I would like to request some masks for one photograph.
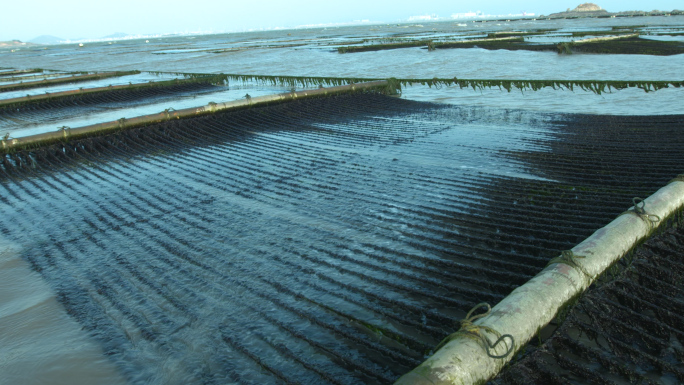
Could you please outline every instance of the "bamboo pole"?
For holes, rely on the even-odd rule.
[[[684,181],[674,181],[644,200],[643,207],[651,217],[644,219],[638,215],[621,215],[572,249],[575,256],[583,256],[575,261],[578,269],[564,263],[553,263],[523,285],[516,289],[493,308],[490,314],[473,323],[480,327],[488,327],[502,334],[510,334],[514,339],[513,353],[524,346],[563,309],[586,290],[593,281],[632,249],[652,232],[651,220],[670,217],[684,206]],[[401,377],[394,385],[407,385],[478,384],[483,383],[495,376],[515,354],[510,354],[502,358],[492,358],[478,342],[462,335],[458,335],[415,369]],[[510,346],[510,340],[506,340],[491,349],[495,355],[504,355]]]
[[[522,36],[510,36],[508,37],[491,37],[485,38],[469,39],[454,41],[447,41],[440,43],[435,43],[436,46],[452,44],[469,44],[485,42],[513,41],[521,41],[525,40],[520,37]]]
[[[100,79],[130,75],[139,74],[140,71],[119,71],[115,72],[110,72],[93,74],[72,76],[64,78],[51,79],[22,83],[17,83],[4,85],[0,85],[0,92],[13,91],[13,90],[34,88],[51,85],[76,82]]]
[[[112,132],[169,120],[199,116],[224,110],[243,108],[307,98],[374,89],[384,89],[388,87],[388,81],[378,81],[295,92],[284,93],[243,99],[221,103],[210,103],[209,105],[178,110],[166,110],[156,114],[145,115],[132,118],[124,118],[114,121],[75,128],[62,128],[56,131],[17,138],[8,138],[0,141],[2,151],[6,153],[20,148],[35,147],[55,142],[82,138],[90,136],[101,135]]]
[[[590,43],[610,41],[615,40],[626,39],[630,38],[639,37],[639,33],[634,33],[632,34],[623,35],[615,36],[601,37],[584,39],[575,41],[572,43],[577,44]]]
[[[53,78],[56,77],[73,75],[73,73],[53,73],[47,74],[43,73],[38,75],[25,76],[11,77],[0,77],[0,82],[12,82],[28,80]]]
[[[0,108],[10,105],[21,103],[49,100],[56,98],[78,95],[83,95],[101,92],[105,92],[117,90],[136,89],[153,87],[168,86],[186,83],[202,83],[201,79],[193,78],[195,79],[175,79],[167,81],[163,81],[121,85],[71,90],[66,91],[34,95],[28,95],[24,97],[20,97],[0,100]],[[211,76],[207,76],[207,82],[211,82]]]
[[[18,70],[10,71],[0,72],[0,77],[11,76],[21,74],[32,73],[43,72],[43,70],[41,69],[25,69],[23,70]]]

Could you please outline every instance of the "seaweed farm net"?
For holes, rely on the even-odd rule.
[[[681,172],[684,156],[684,117],[559,115],[421,103],[375,94],[352,94],[211,114],[8,154],[0,167],[0,236],[21,247],[21,256],[50,284],[68,313],[88,331],[131,383],[389,383],[419,364],[445,336],[458,329],[458,320],[478,302],[496,303],[543,268],[550,259],[579,242],[629,207],[634,196],[648,196]]]
[[[511,366],[492,382],[496,384],[561,384],[584,383],[638,383],[677,384],[684,383],[684,316],[684,305],[681,300],[684,295],[684,261],[681,256],[684,245],[684,230],[679,222],[679,227],[671,228],[638,247],[628,268],[610,282],[593,289],[578,302],[553,337]]]

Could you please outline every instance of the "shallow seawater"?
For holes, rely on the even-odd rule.
[[[122,41],[113,43],[91,43],[81,48],[74,45],[49,46],[47,50],[30,48],[11,53],[1,52],[0,66],[5,67],[95,71],[131,70],[203,73],[221,73],[342,77],[463,78],[622,80],[680,80],[684,78],[684,55],[667,56],[574,54],[561,56],[554,52],[540,52],[473,49],[446,49],[430,52],[423,48],[416,48],[346,54],[337,53],[338,45],[357,44],[366,39],[457,36],[464,33],[482,33],[507,31],[555,29],[560,33],[579,32],[638,26],[651,33],[664,33],[684,25],[684,16],[668,17],[560,20],[528,20],[505,22],[467,23],[465,27],[459,21],[425,24],[384,25],[257,32],[186,37],[182,36],[139,40]],[[422,100],[479,105],[485,104],[509,108],[525,108],[553,112],[561,105],[564,111],[612,114],[667,114],[682,113],[684,108],[670,93],[656,93],[635,109],[633,100],[645,96],[639,93],[625,94],[619,92],[614,96],[590,96],[582,92],[548,92],[537,97],[515,93],[508,95],[470,90],[434,89],[429,92],[418,91]],[[408,90],[404,97],[411,97],[412,91]]]

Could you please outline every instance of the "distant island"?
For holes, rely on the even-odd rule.
[[[654,10],[650,11],[625,11],[612,13],[593,3],[582,3],[572,10],[569,8],[564,12],[554,13],[546,16],[550,18],[597,18],[620,17],[649,16],[659,16],[680,15],[684,15],[684,11],[679,10],[667,11]]]
[[[0,48],[11,47],[20,47],[33,46],[37,44],[31,43],[23,42],[19,40],[12,40],[10,41],[0,41]]]

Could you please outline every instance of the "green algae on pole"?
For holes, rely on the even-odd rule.
[[[387,80],[389,85],[396,87],[396,91],[400,91],[402,86],[423,85],[439,87],[444,86],[450,87],[471,88],[475,90],[482,90],[486,88],[495,88],[504,89],[510,92],[515,89],[522,91],[536,91],[545,88],[574,91],[575,88],[599,94],[630,88],[637,88],[650,92],[671,87],[679,88],[684,86],[684,80],[651,81],[647,80],[553,80],[517,79],[472,79],[446,78],[384,78],[356,78],[301,76],[258,75],[254,74],[219,74],[229,81],[234,81],[246,83],[253,82],[277,86],[298,87],[325,86],[337,86],[347,84]],[[188,74],[178,73],[178,75],[191,76],[199,76],[199,74]]]
[[[21,81],[28,80],[43,79],[59,77],[73,75],[78,74],[78,72],[61,72],[59,73],[42,73],[38,75],[21,76],[11,77],[0,77],[0,81],[5,83]]]
[[[127,90],[133,90],[148,89],[158,87],[169,87],[190,84],[199,84],[222,85],[226,84],[226,77],[219,75],[207,75],[203,76],[188,77],[184,79],[175,79],[166,81],[162,81],[143,83],[91,88],[81,88],[73,90],[35,95],[8,99],[0,99],[0,110],[7,108],[13,108],[35,103],[53,101],[57,99],[78,97],[78,96]]]
[[[39,81],[9,84],[5,85],[0,85],[0,92],[12,91],[16,90],[25,89],[38,88],[51,85],[70,83],[114,77],[139,74],[141,71],[117,71],[115,72],[109,72],[83,75],[79,75],[63,78],[51,79],[47,79]]]
[[[572,52],[600,54],[638,54],[643,55],[666,56],[684,54],[684,42],[674,41],[661,41],[641,38],[638,34],[631,34],[624,36],[615,36],[612,38],[601,38],[581,40],[573,42],[560,43],[560,44],[569,46]],[[568,53],[566,49],[562,51],[559,47],[559,53]]]
[[[17,70],[2,72],[0,73],[0,77],[3,77],[17,75],[21,74],[38,73],[43,72],[43,70],[41,69],[25,69],[21,70]]]

